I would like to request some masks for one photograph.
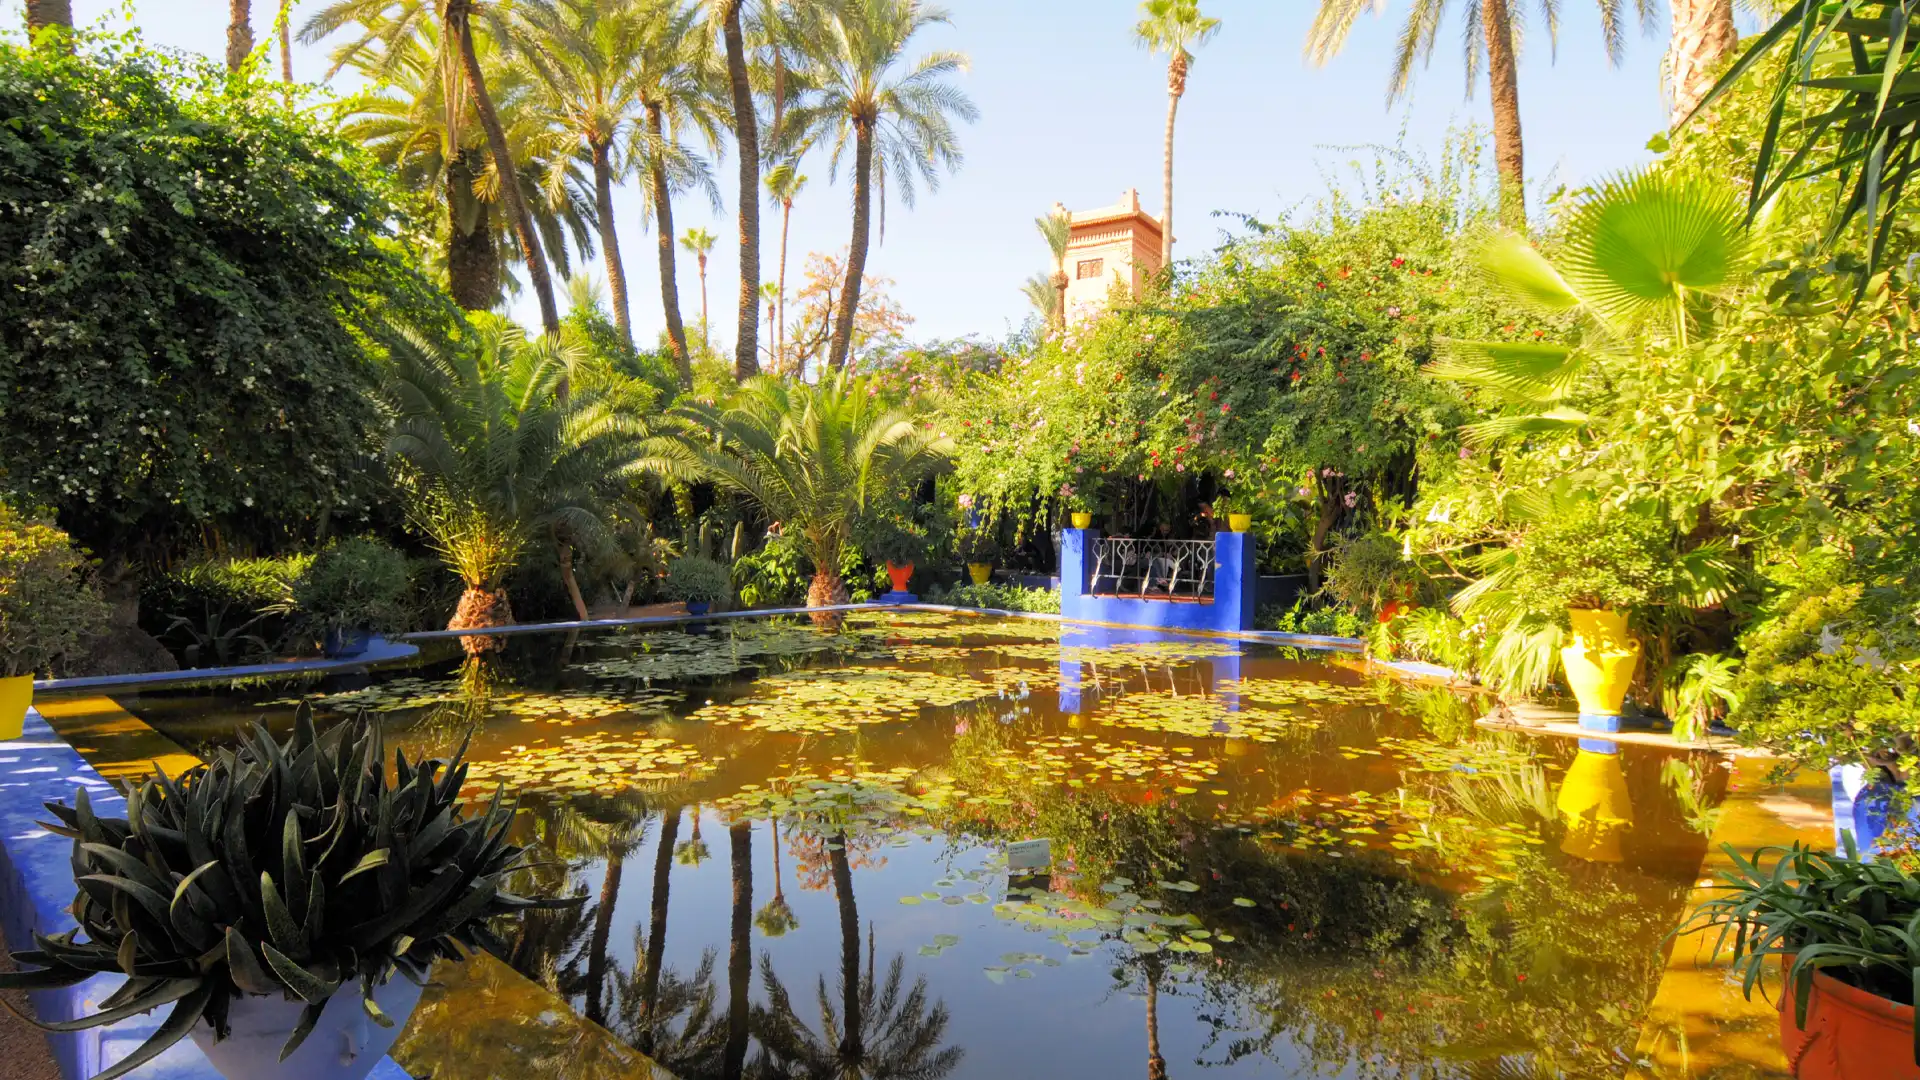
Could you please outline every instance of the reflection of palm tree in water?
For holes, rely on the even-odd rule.
[[[784,895],[778,819],[768,821],[772,831],[772,850],[774,874],[774,896],[755,917],[754,923],[766,938],[777,938],[798,927],[799,923]]]
[[[709,850],[701,836],[701,806],[697,802],[692,809],[692,836],[687,843],[679,845],[673,849],[673,856],[681,865],[698,866],[709,857]]]
[[[960,1047],[939,1048],[950,1015],[942,1002],[928,1003],[925,978],[920,978],[902,995],[904,958],[896,954],[883,985],[875,979],[873,941],[869,934],[866,971],[862,975],[858,909],[852,887],[847,837],[843,831],[830,838],[826,845],[838,907],[841,936],[840,1007],[836,1015],[823,976],[818,984],[822,1026],[817,1037],[798,1016],[788,991],[775,975],[770,955],[762,954],[761,968],[770,1003],[754,1017],[769,1059],[768,1074],[779,1078],[806,1077],[810,1080],[880,1080],[884,1078],[937,1080],[953,1072],[964,1053]]]
[[[752,978],[752,946],[750,938],[752,905],[751,821],[740,820],[729,827],[732,879],[732,901],[728,966],[728,986],[727,1033],[721,1071],[723,1080],[740,1080],[747,1047],[749,1028],[749,995]]]
[[[1157,956],[1148,956],[1144,964],[1147,970],[1146,989],[1146,1021],[1148,1054],[1147,1069],[1148,1080],[1167,1080],[1168,1075],[1165,1060],[1160,1050],[1157,1012],[1158,1000],[1158,987],[1161,971]]]

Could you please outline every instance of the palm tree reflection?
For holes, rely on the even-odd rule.
[[[759,1064],[767,1077],[779,1080],[937,1080],[956,1069],[965,1051],[958,1047],[941,1047],[950,1016],[944,1003],[929,1000],[925,978],[918,978],[903,994],[904,956],[894,955],[884,981],[876,979],[873,937],[869,930],[863,974],[858,912],[844,831],[834,834],[827,843],[841,931],[840,1003],[836,1010],[823,975],[818,981],[819,1029],[817,1034],[800,1018],[788,990],[776,975],[770,954],[762,953],[761,973],[769,1001],[754,1017],[765,1056]]]

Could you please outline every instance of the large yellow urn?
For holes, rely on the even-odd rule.
[[[21,676],[0,678],[0,741],[19,739],[23,733],[25,713],[33,698],[33,675],[29,673]]]
[[[1573,635],[1572,641],[1560,650],[1565,677],[1577,700],[1582,716],[1618,716],[1641,657],[1642,647],[1627,630],[1627,612],[1604,609],[1570,609],[1568,613]]]
[[[1569,768],[1556,799],[1556,807],[1568,830],[1560,848],[1563,852],[1582,859],[1599,862],[1617,862],[1622,860],[1621,839],[1633,821],[1628,785],[1617,752],[1600,752],[1582,748]]]

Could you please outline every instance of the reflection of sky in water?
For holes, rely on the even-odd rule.
[[[784,986],[799,1025],[821,1038],[821,985],[837,1016],[847,941],[823,805],[864,797],[845,820],[859,972],[885,986],[893,959],[902,958],[901,998],[924,976],[921,1020],[945,1010],[941,1047],[964,1050],[950,1077],[1140,1075],[1149,1067],[1145,991],[1153,985],[1160,1047],[1171,1075],[1471,1075],[1470,1063],[1518,1053],[1573,1075],[1614,1075],[1613,1049],[1629,1050],[1723,779],[1717,768],[1628,747],[1615,756],[1475,729],[1476,704],[1441,690],[1404,689],[1263,646],[1038,623],[920,617],[855,619],[838,639],[799,623],[595,637],[517,636],[499,666],[480,672],[447,659],[370,681],[251,687],[240,693],[151,693],[124,703],[177,738],[196,743],[300,695],[387,710],[399,741],[442,752],[476,718],[475,761],[527,797],[522,828],[557,845],[586,908],[517,937],[516,966],[638,1044],[661,806],[680,814],[676,846],[689,845],[698,804],[704,861],[669,859],[665,981],[692,979],[711,950],[705,1039],[674,1064],[685,1077],[768,1076],[768,972]],[[726,1045],[735,879],[727,814],[750,817],[751,916],[768,907],[776,883],[770,809],[781,817],[780,890],[799,925],[776,937],[750,923],[752,1041],[736,1067]],[[1053,890],[1008,908],[1003,844],[1039,835],[1053,840]],[[1078,950],[1052,937],[1112,904]],[[607,844],[628,837],[607,914]],[[818,799],[796,806],[796,774],[831,787]],[[449,998],[431,1022],[457,1024],[462,1010]]]

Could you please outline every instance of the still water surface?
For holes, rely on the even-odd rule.
[[[854,617],[835,632],[794,621],[729,621],[645,632],[515,636],[483,662],[452,653],[379,676],[124,696],[123,704],[184,744],[205,749],[256,716],[282,726],[303,698],[325,717],[375,709],[410,755],[449,752],[470,729],[475,795],[502,783],[521,800],[520,838],[546,853],[538,887],[583,896],[584,904],[510,930],[511,966],[552,996],[483,966],[432,992],[395,1055],[419,1077],[632,1076],[635,1049],[681,1078],[1350,1077],[1620,1076],[1725,782],[1717,762],[1623,747],[1611,754],[1473,727],[1482,703],[1442,688],[1413,689],[1264,645],[917,612]],[[619,1040],[610,1059],[555,1019],[562,1000]],[[1046,840],[1042,870],[1009,865],[1010,845]]]

